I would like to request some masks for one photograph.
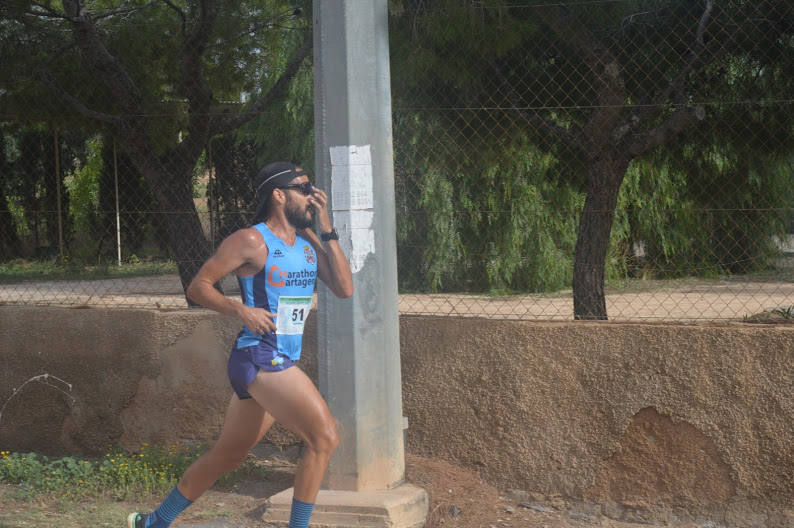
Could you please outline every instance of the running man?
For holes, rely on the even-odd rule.
[[[347,298],[353,294],[352,274],[328,214],[326,193],[312,186],[305,171],[292,163],[277,162],[265,166],[258,175],[256,193],[258,204],[253,227],[238,230],[223,241],[214,255],[204,263],[187,290],[188,296],[196,302],[217,312],[238,317],[243,323],[229,358],[228,373],[234,392],[228,407],[220,437],[216,444],[188,468],[177,485],[159,507],[150,514],[132,513],[127,518],[127,528],[167,528],[181,512],[213,485],[220,476],[237,468],[276,420],[303,439],[305,449],[295,474],[294,495],[289,526],[306,528],[329,460],[338,443],[336,424],[324,400],[310,379],[295,363],[300,357],[303,328],[310,309],[316,276],[320,278],[338,298]],[[224,296],[212,286],[230,272],[236,272],[241,288],[242,304]],[[320,238],[310,229],[316,216]]]

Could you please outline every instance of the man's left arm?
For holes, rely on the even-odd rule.
[[[309,229],[301,230],[301,235],[309,241],[317,253],[318,261],[318,276],[338,298],[347,298],[352,296],[353,292],[352,274],[348,261],[337,240],[321,241],[313,231]],[[322,190],[315,188],[314,193],[309,200],[316,209],[318,229],[321,234],[330,233],[333,229],[327,210],[327,196]]]

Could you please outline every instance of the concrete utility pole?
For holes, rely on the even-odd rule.
[[[319,294],[318,319],[320,388],[340,426],[340,445],[328,468],[327,483],[330,488],[359,491],[392,487],[404,478],[403,428],[400,369],[391,111],[386,1],[315,1],[315,125],[317,177],[321,186],[330,190],[333,221],[340,234],[340,243],[350,261],[356,293],[351,301],[340,301],[324,287]]]
[[[339,300],[323,286],[318,291],[318,341],[319,387],[339,425],[340,445],[332,458],[311,524],[346,526],[389,526],[393,528],[424,525],[427,509],[427,494],[419,488],[404,483],[404,457],[397,286],[396,241],[387,5],[387,0],[313,0],[316,182],[329,193],[332,219],[352,268],[355,291],[352,299]],[[265,520],[281,522],[288,518],[292,489],[271,498]]]

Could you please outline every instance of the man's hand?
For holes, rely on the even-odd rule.
[[[321,233],[327,233],[331,231],[333,227],[331,223],[327,208],[328,200],[326,193],[320,189],[315,187],[312,195],[308,198],[308,202],[315,208],[318,228]]]
[[[297,230],[300,235],[308,240],[316,251],[318,259],[318,276],[338,298],[347,298],[353,295],[353,287],[352,276],[349,264],[337,240],[331,240],[324,244],[316,234],[310,229]],[[316,209],[317,230],[322,234],[330,233],[334,227],[330,220],[327,207],[328,203],[328,198],[325,192],[315,187],[314,192],[308,199],[310,205]]]
[[[260,308],[252,308],[241,304],[239,317],[247,328],[256,334],[263,335],[277,330],[273,319],[277,315]]]

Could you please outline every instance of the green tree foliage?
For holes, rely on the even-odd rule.
[[[771,234],[782,226],[778,218],[744,213],[714,214],[717,209],[764,208],[767,194],[776,194],[772,209],[791,207],[786,168],[792,154],[792,112],[780,111],[791,93],[794,11],[788,2],[637,1],[607,2],[481,2],[469,6],[450,0],[432,4],[408,0],[392,3],[392,69],[394,82],[396,177],[407,197],[402,205],[400,235],[427,254],[469,263],[449,270],[460,278],[477,274],[483,267],[475,259],[492,249],[488,278],[490,288],[539,289],[559,287],[561,281],[539,281],[541,275],[565,277],[539,265],[536,258],[572,262],[575,317],[605,319],[604,277],[632,271],[632,242],[642,241],[666,272],[675,260],[697,252],[700,262],[674,273],[692,273],[704,269],[738,272],[763,264]],[[579,222],[574,236],[547,215],[533,225],[525,215],[546,213],[535,205],[556,195],[578,197],[561,201],[569,208],[558,216]],[[415,283],[438,288],[455,281],[439,280],[438,265],[429,260],[417,264]],[[530,245],[515,234],[529,227],[546,231],[534,234],[535,240],[552,240],[563,260],[545,245]],[[532,184],[540,194],[525,191],[521,159],[531,160]],[[454,217],[474,196],[482,198],[474,212]],[[709,182],[731,182],[718,192],[708,191]],[[493,219],[506,211],[503,221],[472,223],[481,216]],[[519,196],[529,204],[522,214],[513,202]],[[498,263],[497,253],[506,255],[509,265]],[[523,270],[515,262],[534,262]],[[437,201],[423,199],[429,192]],[[496,169],[500,178],[488,177]],[[576,240],[572,256],[570,239]]]
[[[86,141],[85,161],[77,164],[65,179],[65,187],[70,198],[69,215],[72,219],[77,233],[90,233],[96,222],[99,205],[99,181],[103,168],[103,161],[101,156],[102,146],[102,140],[100,136],[95,136]]]
[[[680,276],[695,273],[746,273],[766,269],[772,265],[778,252],[773,240],[786,232],[794,207],[794,129],[790,112],[791,104],[785,102],[794,90],[793,64],[779,55],[785,48],[761,41],[764,51],[751,61],[745,56],[734,57],[711,72],[715,79],[726,77],[720,82],[713,82],[710,89],[716,103],[707,109],[709,117],[680,136],[675,142],[634,163],[627,174],[623,191],[627,198],[625,212],[631,225],[631,238],[646,241],[646,261],[656,263],[656,269],[645,268],[642,272],[662,276]],[[794,36],[782,41],[794,44]],[[759,93],[768,101],[759,100]]]
[[[32,256],[49,257],[57,256],[59,251],[58,195],[60,186],[61,204],[61,221],[65,243],[68,249],[72,227],[71,219],[67,213],[70,207],[70,196],[65,185],[65,181],[72,168],[80,165],[85,153],[83,139],[78,132],[58,132],[41,125],[7,125],[0,128],[3,143],[2,162],[3,166],[2,185],[4,202],[0,208],[7,221],[3,223],[3,247],[0,251],[5,258],[28,257]],[[26,248],[19,235],[24,235],[30,242]],[[56,148],[58,154],[56,163]]]
[[[531,145],[517,145],[511,150],[505,150],[502,156],[467,166],[462,163],[457,172],[451,173],[444,159],[429,153],[415,157],[407,157],[414,149],[397,149],[397,208],[398,244],[401,288],[405,291],[484,291],[494,293],[521,291],[553,291],[568,287],[571,281],[573,249],[575,244],[577,211],[581,211],[584,195],[573,186],[555,181],[555,174],[561,168],[557,159]],[[396,122],[395,133],[399,140],[406,131],[415,133],[417,142],[425,137],[423,130]]]
[[[4,129],[0,135],[0,194],[3,198],[0,202],[0,259],[4,260],[19,255],[21,244],[17,223],[11,211],[12,204],[9,200],[10,174],[12,165],[9,159],[10,151],[8,139]]]
[[[101,170],[98,175],[97,186],[97,212],[92,230],[97,245],[95,249],[98,258],[115,260],[117,256],[116,213],[117,209],[123,259],[131,255],[146,255],[153,257],[160,254],[169,255],[167,232],[164,226],[168,218],[168,212],[160,209],[159,204],[153,197],[146,183],[145,179],[127,153],[116,144],[114,150],[114,139],[103,137],[100,154],[101,158]],[[118,202],[115,194],[118,186]],[[150,249],[144,252],[144,246]]]
[[[131,2],[66,0],[59,4],[16,0],[0,9],[0,45],[4,66],[0,75],[0,111],[7,119],[35,121],[59,121],[62,125],[90,127],[114,137],[148,187],[158,210],[170,212],[163,226],[170,251],[175,256],[185,288],[210,251],[193,202],[193,176],[210,138],[239,128],[281,97],[310,49],[309,21],[293,3],[276,0],[136,1]],[[242,93],[249,95],[246,105],[230,105],[227,101],[240,101]]]
[[[311,61],[307,60],[297,73],[285,96],[237,131],[212,140],[212,165],[215,171],[212,189],[208,193],[217,226],[217,238],[221,239],[233,231],[250,224],[251,214],[255,208],[254,177],[262,166],[275,160],[287,160],[301,164],[310,170],[314,167],[314,144],[313,127],[314,123],[312,89],[313,78]]]

